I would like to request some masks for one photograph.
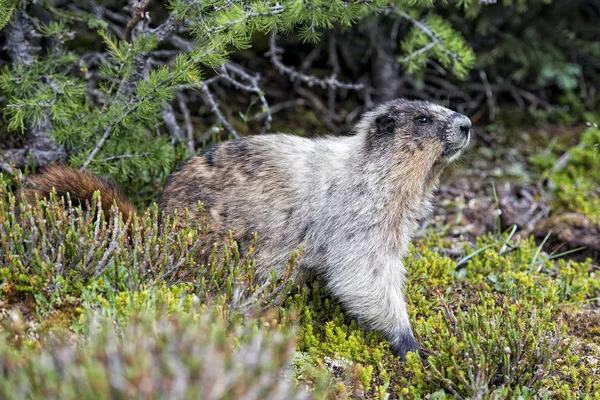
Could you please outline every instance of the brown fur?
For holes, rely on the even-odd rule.
[[[108,181],[102,179],[92,174],[62,165],[51,165],[43,169],[41,173],[28,179],[26,186],[21,191],[18,196],[23,193],[28,203],[32,205],[35,201],[36,196],[40,199],[49,197],[54,188],[58,197],[64,197],[69,193],[71,201],[75,206],[80,205],[85,208],[92,203],[94,192],[99,191],[101,195],[101,205],[106,219],[111,215],[111,208],[115,203],[117,208],[122,214],[125,221],[136,212],[135,208],[131,202],[120,192],[116,185]]]

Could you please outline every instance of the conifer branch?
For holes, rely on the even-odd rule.
[[[194,131],[193,126],[191,120],[190,112],[186,102],[186,99],[184,95],[178,92],[177,97],[179,107],[183,115],[185,127],[186,127],[187,139],[187,149],[190,154],[195,154],[194,136],[193,138]]]
[[[146,157],[151,155],[151,153],[147,152],[143,153],[137,154],[126,153],[121,155],[112,156],[104,158],[100,161],[105,162],[117,160],[133,158],[137,158]]]
[[[426,23],[415,19],[406,13],[402,11],[398,10],[394,4],[391,5],[391,10],[398,15],[404,19],[409,21],[420,30],[424,33],[430,38],[431,42],[417,51],[413,52],[403,59],[402,62],[406,62],[417,55],[421,54],[428,51],[434,47],[438,47],[443,50],[445,54],[449,56],[453,60],[461,60],[461,56],[450,50],[446,49],[440,41],[438,37]]]
[[[297,71],[293,68],[283,64],[281,54],[283,54],[283,49],[277,46],[276,41],[275,34],[271,34],[269,42],[269,50],[265,55],[269,58],[271,62],[280,73],[289,76],[291,81],[298,80],[305,83],[310,87],[317,85],[324,89],[331,87],[341,89],[355,90],[358,91],[364,89],[364,84],[360,83],[358,84],[346,83],[338,81],[336,75],[334,74],[324,79],[318,77],[314,75],[307,75]]]
[[[141,98],[143,99],[138,99],[137,103],[129,107],[122,116],[114,121],[105,128],[103,135],[85,161],[80,169],[82,171],[86,171],[89,166],[94,159],[100,151],[108,138],[110,137],[111,132],[115,125],[119,123],[136,110],[139,106],[145,99]]]
[[[39,166],[63,159],[67,156],[63,147],[58,144],[47,134],[54,130],[48,109],[44,117],[40,119],[38,123],[30,123],[27,127],[27,143],[25,149],[7,151],[3,154],[4,162],[1,166],[3,170],[9,169],[9,163],[13,163],[18,167],[22,168],[29,163],[29,156]],[[34,65],[36,57],[34,48],[31,40],[33,28],[23,11],[16,13],[15,17],[6,28],[6,44],[5,48],[14,64],[29,67]],[[53,88],[55,99],[57,95],[56,88]],[[43,105],[49,108],[52,104]]]
[[[161,43],[169,39],[178,32],[179,32],[182,27],[181,23],[177,19],[173,14],[170,14],[166,21],[156,28],[147,30],[146,34],[157,39],[159,43]]]

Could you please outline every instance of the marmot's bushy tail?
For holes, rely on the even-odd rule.
[[[58,197],[62,197],[69,193],[73,205],[80,205],[85,208],[87,204],[92,204],[94,192],[99,191],[101,196],[101,203],[105,217],[109,217],[111,208],[114,202],[118,209],[123,215],[123,220],[126,221],[130,215],[133,215],[136,211],[134,206],[117,187],[114,183],[102,179],[92,174],[62,165],[53,165],[44,168],[40,174],[30,177],[27,181],[26,187],[22,191],[30,205],[34,203],[36,194],[40,199],[49,197],[52,190],[54,188]]]

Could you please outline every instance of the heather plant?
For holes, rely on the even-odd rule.
[[[558,359],[567,355],[568,343],[564,337],[566,329],[553,323],[550,309],[540,309],[525,300],[513,305],[507,297],[498,300],[490,295],[481,295],[464,310],[460,306],[454,312],[440,293],[440,302],[444,313],[428,319],[420,325],[422,344],[427,350],[427,366],[414,361],[409,362],[408,369],[427,376],[432,389],[440,387],[457,399],[495,397],[508,398],[519,396],[530,398],[540,395],[544,388],[545,380],[556,366]]]
[[[588,304],[600,291],[596,271],[591,262],[566,261],[548,254],[531,239],[516,239],[513,230],[483,237],[471,246],[465,245],[463,254],[458,260],[442,255],[447,243],[435,235],[418,241],[407,258],[409,311],[422,349],[421,359],[414,353],[405,365],[392,355],[388,343],[380,334],[345,316],[340,305],[328,295],[321,281],[312,282],[310,292],[303,290],[288,296],[298,257],[292,256],[288,275],[262,283],[254,282],[251,251],[241,256],[233,241],[214,245],[205,235],[201,221],[167,220],[158,229],[156,212],[150,211],[125,225],[118,216],[107,221],[93,204],[88,212],[56,198],[22,207],[4,184],[0,203],[1,277],[0,305],[3,324],[2,390],[74,396],[78,394],[119,393],[136,396],[143,387],[152,399],[174,390],[176,374],[185,393],[204,393],[206,381],[205,360],[222,360],[219,375],[231,377],[220,393],[254,393],[276,389],[274,380],[293,392],[317,396],[326,385],[329,396],[369,398],[436,396],[440,398],[487,398],[521,396],[529,399],[542,392],[567,398],[570,373],[581,393],[595,394],[598,372],[593,366],[594,339],[586,345],[557,317],[568,307]],[[258,364],[270,367],[258,367],[248,380],[239,372]],[[57,376],[66,378],[64,385],[56,385]],[[111,378],[122,383],[113,388]],[[41,373],[50,377],[42,383]],[[283,372],[284,380],[274,378]]]
[[[593,363],[600,353],[596,339],[584,345],[571,328],[562,323],[559,316],[575,304],[585,305],[596,299],[600,290],[596,269],[589,259],[585,262],[567,261],[546,253],[531,239],[514,239],[514,230],[481,238],[471,246],[465,246],[464,257],[454,259],[440,255],[446,245],[443,239],[433,236],[417,242],[406,260],[409,277],[406,291],[409,302],[409,310],[422,351],[422,355],[411,354],[405,366],[392,356],[388,344],[381,335],[345,316],[340,305],[328,295],[321,281],[314,282],[310,293],[295,294],[288,301],[298,312],[300,327],[297,350],[302,356],[295,358],[296,369],[303,373],[320,359],[324,361],[325,369],[334,375],[338,383],[334,390],[338,395],[375,398],[382,392],[403,398],[515,398],[536,398],[544,393],[548,396],[558,395],[563,385],[569,385],[569,368],[575,371],[581,394],[595,393],[598,388],[591,383],[600,376]],[[591,354],[589,361],[573,354]]]
[[[74,399],[79,398],[120,398],[225,399],[239,397],[261,399],[305,399],[323,392],[323,384],[316,381],[310,391],[302,385],[296,385],[289,379],[280,378],[294,354],[294,329],[282,331],[264,324],[231,325],[214,311],[202,311],[197,308],[189,312],[167,313],[163,304],[155,309],[131,309],[127,319],[115,325],[113,319],[92,313],[87,316],[88,335],[70,339],[62,335],[48,339],[39,350],[29,350],[15,345],[14,339],[24,334],[24,323],[19,314],[12,314],[7,320],[0,339],[0,395],[3,399],[44,398]]]
[[[265,282],[258,282],[254,277],[255,262],[251,257],[255,244],[241,254],[233,238],[212,238],[204,221],[192,221],[186,217],[164,218],[159,222],[159,212],[155,209],[133,217],[125,225],[121,213],[113,213],[107,221],[99,204],[102,199],[98,196],[88,210],[73,206],[69,199],[52,197],[47,200],[39,200],[32,204],[26,204],[9,192],[6,185],[0,182],[0,272],[3,297],[33,296],[36,303],[36,312],[43,316],[69,299],[76,303],[77,296],[92,285],[105,294],[133,291],[154,286],[182,284],[204,304],[227,304],[232,316],[240,315],[246,317],[257,309],[272,307],[282,302],[292,285],[300,257],[299,251],[290,255],[290,265],[283,276],[273,276]]]

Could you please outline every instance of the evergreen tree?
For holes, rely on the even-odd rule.
[[[404,44],[409,72],[423,68],[426,58],[432,58],[463,76],[472,65],[474,57],[462,38],[441,18],[431,15],[424,21],[417,20],[433,1],[398,1],[394,3],[379,0],[366,2],[288,0],[279,2],[261,1],[208,1],[174,0],[169,3],[168,12],[157,10],[156,14],[165,18],[156,28],[149,27],[149,1],[134,2],[125,32],[111,33],[117,31],[101,17],[79,7],[75,12],[59,2],[44,2],[44,9],[25,1],[2,0],[0,16],[11,61],[3,66],[0,76],[0,87],[3,93],[3,116],[11,135],[18,135],[42,127],[45,134],[60,145],[52,157],[38,157],[29,142],[29,154],[39,164],[62,158],[66,149],[69,163],[76,167],[115,177],[120,182],[143,180],[148,182],[161,177],[171,168],[178,152],[174,143],[183,141],[181,129],[172,120],[171,102],[183,90],[200,91],[209,105],[232,135],[238,135],[223,118],[206,82],[207,73],[225,64],[232,52],[250,48],[255,34],[282,35],[297,32],[301,41],[318,41],[324,31],[337,26],[350,26],[371,15],[384,13],[413,22],[414,27]],[[180,32],[190,37],[192,44],[171,58],[157,63],[155,55]],[[91,52],[74,41],[102,39],[103,48]],[[23,157],[5,157],[3,169],[10,170],[6,161],[13,161],[21,168],[27,159]],[[28,33],[17,38],[12,32],[19,29]],[[31,62],[18,62],[25,51]],[[264,100],[261,90],[254,92]],[[265,101],[262,110],[269,109]],[[188,146],[188,153],[196,147]]]
[[[239,136],[239,125],[262,119],[262,129],[245,129],[249,133],[270,131],[272,115],[268,94],[259,74],[230,61],[254,46],[260,59],[267,41],[270,67],[298,85],[305,85],[328,99],[325,107],[316,96],[306,96],[331,132],[345,130],[362,110],[377,101],[401,95],[426,99],[458,101],[454,108],[470,114],[485,106],[493,118],[502,95],[524,107],[554,111],[554,99],[570,107],[566,117],[577,117],[598,104],[594,82],[600,74],[598,42],[594,42],[594,18],[600,11],[591,1],[557,2],[553,9],[548,0],[506,0],[502,1],[464,0],[437,2],[433,0],[359,1],[284,0],[280,1],[172,0],[165,6],[148,0],[133,1],[124,9],[110,0],[93,7],[86,1],[65,2],[57,0],[36,3],[23,0],[0,0],[0,32],[6,54],[0,53],[0,103],[4,127],[0,134],[0,170],[14,174],[11,163],[20,168],[64,159],[73,166],[115,178],[144,201],[149,200],[167,174],[184,156],[196,153],[206,140]],[[294,62],[287,66],[283,52],[307,47],[326,53],[331,75],[306,73],[305,68],[313,62],[285,52]],[[250,97],[249,113],[241,113],[237,126],[222,108],[229,96],[214,93],[217,82],[228,86],[226,93],[241,92]],[[347,118],[335,114],[336,102],[351,91],[364,106],[353,110]],[[201,112],[213,114],[212,127],[207,133],[197,132],[191,119]],[[555,29],[563,17],[571,24],[564,34]],[[195,98],[189,111],[185,98]],[[288,35],[282,48],[276,42]]]

